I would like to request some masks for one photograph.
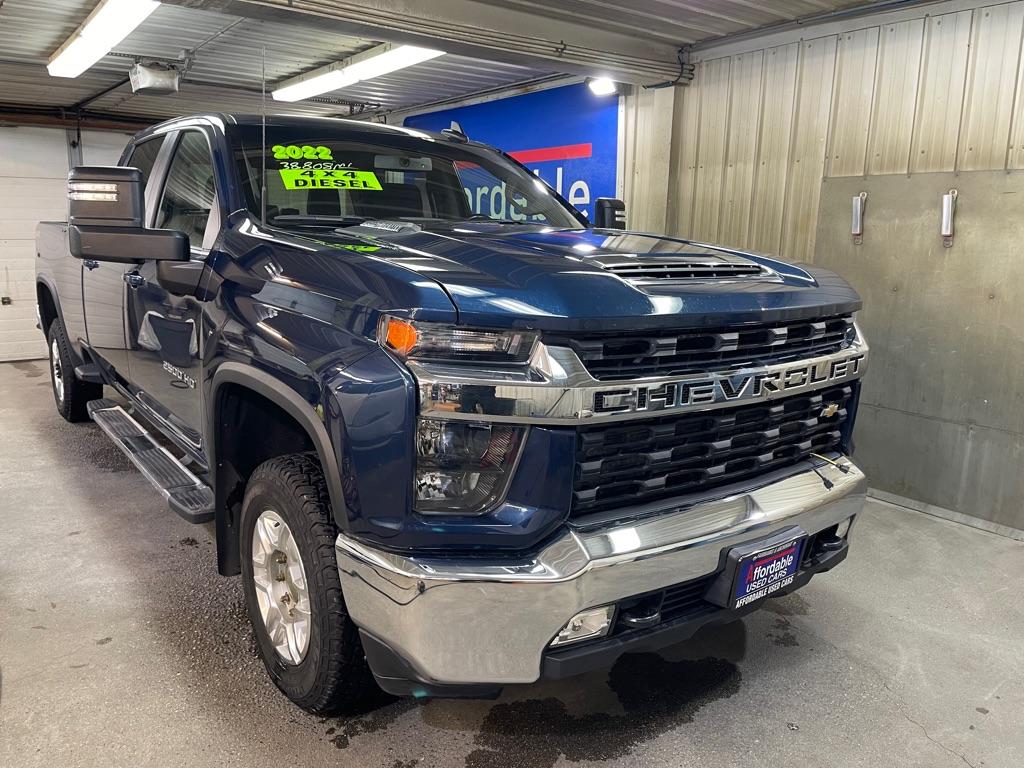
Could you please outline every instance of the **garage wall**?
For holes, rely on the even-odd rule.
[[[35,325],[35,254],[34,241],[36,225],[40,220],[62,220],[66,218],[66,181],[69,163],[68,137],[64,129],[26,127],[0,127],[0,296],[10,298],[10,304],[0,304],[0,361],[45,357],[45,345]],[[127,134],[109,132],[88,131],[81,133],[82,164],[115,164],[127,140]]]
[[[1024,362],[1024,258],[1020,245],[1024,210],[1024,2],[991,3],[958,0],[737,41],[698,52],[695,82],[661,103],[642,91],[626,99],[639,118],[625,150],[627,178],[657,177],[663,155],[670,154],[667,188],[661,211],[640,185],[626,191],[630,225],[689,237],[778,254],[789,260],[816,262],[844,274],[866,298],[862,322],[874,350],[857,431],[858,456],[878,489],[974,518],[976,524],[996,530],[1024,529],[1024,405],[1017,381]],[[938,233],[941,193],[958,187],[957,236],[951,249],[943,248]],[[864,244],[854,245],[849,233],[851,196],[868,192]]]
[[[639,223],[663,221],[672,233],[780,254],[795,261],[812,259],[822,178],[925,172],[1024,169],[1024,62],[1021,57],[1024,1],[997,4],[953,2],[939,4],[710,48],[695,54],[696,74],[693,85],[676,90],[675,102],[663,98],[661,114],[649,116],[627,146],[627,159],[654,146],[671,151],[670,190],[663,213],[632,201]],[[627,100],[642,115],[651,92],[639,92]]]

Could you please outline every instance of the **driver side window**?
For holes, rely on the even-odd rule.
[[[203,247],[207,225],[216,202],[213,162],[205,135],[197,131],[187,131],[182,135],[174,154],[166,180],[155,224],[159,228],[181,231],[188,235],[191,247]]]

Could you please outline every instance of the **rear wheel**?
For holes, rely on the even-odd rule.
[[[87,405],[89,401],[101,398],[103,394],[102,384],[80,381],[75,376],[70,344],[59,318],[51,323],[48,334],[50,372],[52,389],[57,410],[64,419],[70,422],[81,422],[88,419]]]
[[[247,607],[262,658],[275,684],[298,706],[318,716],[362,710],[380,695],[364,656],[357,629],[345,609],[334,550],[337,533],[320,464],[310,455],[298,454],[271,459],[256,469],[248,483],[241,515],[241,564]]]

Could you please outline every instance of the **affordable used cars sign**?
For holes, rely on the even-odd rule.
[[[618,118],[618,96],[595,96],[584,83],[541,91],[475,105],[423,114],[407,118],[403,124],[409,127],[438,131],[450,127],[454,120],[471,139],[490,144],[506,151],[544,179],[573,205],[593,219],[594,200],[599,197],[615,197],[616,181]],[[472,199],[478,199],[479,190],[468,189]]]

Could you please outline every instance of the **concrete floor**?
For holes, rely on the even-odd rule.
[[[507,691],[499,701],[387,701],[365,716],[325,720],[307,715],[289,704],[269,682],[255,653],[238,580],[217,577],[211,531],[179,520],[93,425],[67,425],[54,412],[45,364],[0,364],[0,766],[295,766],[549,768],[557,765],[678,766],[802,765],[1020,768],[1024,763],[1024,608],[1019,589],[1024,568],[1024,544],[879,503],[871,503],[854,531],[854,548],[847,564],[741,622],[716,628],[663,656],[626,656],[608,673]]]

